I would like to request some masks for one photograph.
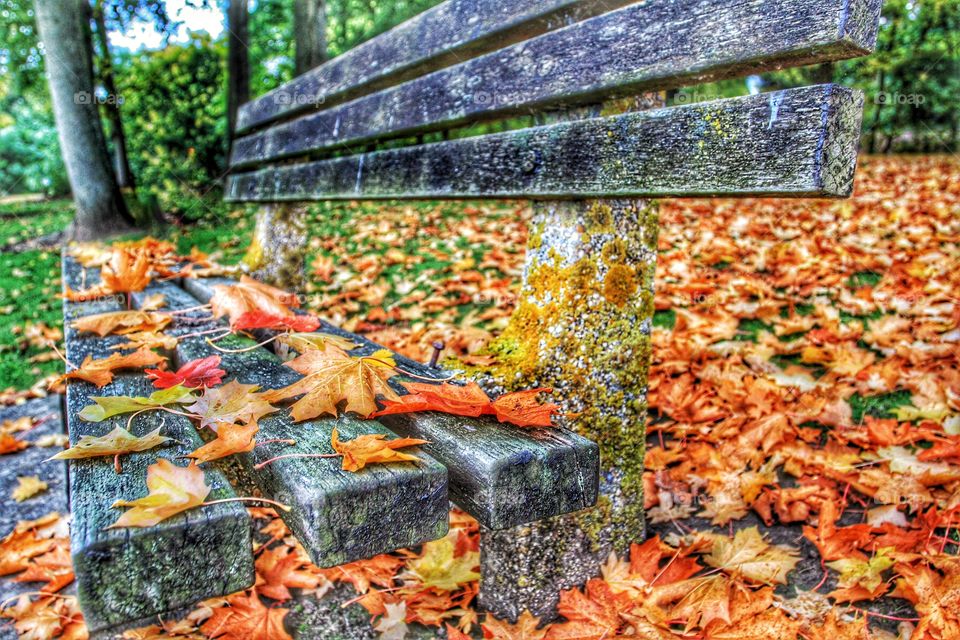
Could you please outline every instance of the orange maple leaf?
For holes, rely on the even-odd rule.
[[[111,252],[110,260],[101,268],[101,284],[79,291],[73,291],[68,287],[65,292],[64,297],[68,300],[76,302],[88,301],[111,294],[138,292],[144,290],[150,283],[150,277],[151,259],[148,251],[117,248]]]
[[[546,637],[547,629],[539,629],[540,620],[532,615],[528,610],[524,610],[518,618],[516,624],[512,624],[497,619],[488,614],[481,626],[483,631],[484,638],[490,640],[542,640]]]
[[[375,399],[379,394],[388,400],[398,400],[399,396],[386,381],[397,373],[391,352],[382,350],[365,357],[351,357],[335,351],[310,350],[285,364],[306,377],[282,389],[267,392],[263,395],[270,401],[279,401],[302,395],[303,397],[292,405],[291,414],[295,421],[303,421],[325,415],[338,416],[338,404],[345,401],[344,412],[354,412],[366,418],[378,410]]]
[[[383,400],[384,409],[373,413],[370,417],[425,411],[437,411],[465,417],[477,417],[483,415],[495,415],[500,422],[508,422],[518,426],[529,427],[538,426],[545,427],[552,426],[552,415],[560,409],[556,404],[540,404],[536,398],[542,393],[550,393],[550,389],[536,389],[506,394],[492,401],[478,384],[470,381],[467,385],[444,384],[407,383],[403,385],[410,393],[395,400]]]
[[[113,334],[124,335],[136,332],[157,332],[165,328],[171,321],[171,316],[139,310],[112,312],[81,317],[73,322],[73,327],[81,332],[93,333],[101,337]]]
[[[213,427],[217,435],[215,439],[198,448],[186,456],[201,462],[211,462],[238,453],[251,451],[256,447],[255,437],[259,430],[259,425],[255,422],[248,424],[241,424],[224,422],[217,424]]]
[[[46,593],[56,593],[74,581],[73,567],[69,550],[69,541],[65,539],[59,539],[51,551],[30,560],[25,570],[16,577],[16,582],[42,582],[46,583],[41,590]]]
[[[293,640],[286,631],[282,622],[290,610],[276,607],[266,608],[254,589],[248,594],[235,594],[227,598],[227,605],[213,609],[213,615],[199,628],[207,638],[227,640]]]
[[[300,306],[296,295],[260,282],[243,275],[238,283],[233,285],[217,285],[213,287],[214,293],[210,301],[212,313],[217,318],[228,316],[232,327],[236,325],[244,315],[253,312],[275,316],[294,316],[292,309]]]
[[[281,546],[271,549],[264,549],[256,561],[255,565],[257,576],[257,589],[266,597],[283,602],[292,598],[289,588],[308,589],[314,589],[323,581],[323,577],[295,550],[285,546]]]
[[[94,359],[88,355],[80,366],[74,370],[64,374],[57,379],[56,384],[67,380],[83,380],[91,383],[101,388],[113,381],[115,371],[125,369],[133,369],[156,365],[167,359],[144,347],[128,355],[113,354],[103,359]]]
[[[0,433],[0,455],[16,453],[25,449],[30,446],[29,442],[17,439],[14,435],[7,433]]]
[[[352,584],[359,594],[365,594],[369,592],[372,584],[386,589],[394,587],[394,578],[399,570],[405,563],[404,559],[388,554],[382,554],[366,560],[357,561],[329,569],[323,569],[319,571],[331,581]]]
[[[39,537],[34,529],[16,529],[0,541],[0,577],[25,570],[29,565],[30,559],[50,551],[56,543],[53,539],[44,539]]]
[[[569,621],[551,626],[546,636],[546,640],[579,637],[605,637],[614,636],[623,624],[621,614],[631,609],[635,605],[626,593],[615,594],[609,585],[603,579],[592,579],[587,584],[584,592],[577,588],[561,592],[557,611]]]
[[[342,470],[356,472],[364,468],[367,464],[408,461],[418,461],[415,456],[397,451],[397,449],[428,443],[427,441],[413,438],[401,438],[387,441],[385,434],[369,434],[361,435],[349,441],[339,441],[338,432],[335,428],[331,435],[332,448],[343,457]]]

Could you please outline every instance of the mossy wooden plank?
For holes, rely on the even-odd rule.
[[[862,93],[830,84],[765,94],[558,124],[522,130],[293,165],[271,167],[229,177],[226,198],[232,201],[283,201],[355,199],[398,199],[521,198],[554,199],[680,196],[745,196],[842,197],[851,193],[862,114]]]
[[[322,110],[234,141],[232,148],[231,166],[245,168],[283,158],[346,149],[375,141],[452,128],[481,121],[505,118],[545,109],[597,103],[607,99],[708,82],[729,77],[866,55],[874,46],[879,20],[880,0],[743,0],[720,2],[716,0],[662,0],[635,4],[442,70],[338,106]],[[854,12],[862,4],[870,10]]]
[[[203,444],[192,425],[182,417],[152,412],[135,417],[129,428],[137,436],[158,428],[173,441],[167,446],[122,457],[123,473],[115,473],[112,458],[99,458],[69,461],[70,506],[72,514],[71,543],[79,601],[89,628],[99,632],[127,622],[185,607],[205,598],[224,595],[252,586],[254,579],[249,517],[244,506],[232,503],[202,507],[176,516],[149,528],[106,529],[125,510],[110,507],[115,500],[132,500],[146,495],[146,469],[160,458],[175,460]],[[119,425],[126,427],[129,416],[119,416],[100,423],[83,422],[77,414],[97,396],[146,395],[155,390],[141,373],[118,373],[112,383],[100,389],[84,381],[69,381],[66,394],[66,415],[71,443],[75,443],[84,435],[104,435]],[[97,358],[110,356],[110,340],[72,337],[68,334],[65,353],[71,362],[80,362],[87,354]],[[236,496],[223,475],[214,470],[206,470],[206,482],[213,488],[209,500]],[[70,257],[64,257],[64,282],[74,287],[79,280],[80,269]],[[65,302],[66,317],[76,317],[79,310],[75,303]]]
[[[599,452],[597,445],[587,439],[562,429],[526,429],[498,423],[488,418],[465,418],[430,412],[379,418],[380,422],[399,435],[425,439],[431,443],[421,447],[448,468],[451,500],[488,528],[499,529],[527,523],[594,506],[598,496]],[[398,364],[404,369],[420,376],[437,379],[445,377],[447,373],[395,354]],[[212,285],[230,282],[222,279],[189,279],[185,284],[198,298],[207,299],[212,295]],[[383,348],[362,337],[324,323],[320,330],[345,337],[361,345],[365,354]]]
[[[280,514],[318,566],[334,566],[411,546],[442,537],[448,530],[447,472],[445,467],[417,448],[406,450],[420,458],[418,462],[372,465],[356,473],[342,471],[340,459],[297,458],[280,460],[257,471],[255,465],[277,455],[332,453],[331,434],[335,427],[343,440],[349,440],[363,434],[395,435],[376,422],[345,416],[335,419],[318,419],[294,424],[287,409],[260,419],[259,440],[294,439],[296,444],[270,444],[237,456],[246,471],[266,496],[292,507],[290,512]],[[276,389],[293,383],[303,376],[284,365],[278,357],[262,347],[243,353],[220,353],[201,337],[182,338],[176,349],[177,365],[212,355],[221,355],[221,367],[228,372],[227,380],[234,379],[244,384],[257,384],[263,389]],[[165,293],[169,309],[188,308],[201,303],[170,283],[153,285],[144,292],[133,296],[135,306],[146,294]],[[223,347],[235,349],[253,346],[253,341],[232,337],[219,342]]]
[[[354,48],[241,107],[238,116],[237,130],[242,132],[297,113],[319,109],[459,62],[624,5],[635,0],[453,0],[449,0]]]

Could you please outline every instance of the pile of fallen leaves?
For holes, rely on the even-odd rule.
[[[191,637],[288,639],[292,598],[301,592],[321,597],[337,584],[350,584],[384,639],[404,638],[411,623],[432,625],[454,640],[471,637],[545,640],[627,637],[648,639],[945,640],[960,637],[960,348],[960,188],[957,161],[935,158],[865,159],[852,201],[675,201],[663,203],[650,403],[652,414],[646,476],[648,511],[655,536],[599,567],[597,579],[561,595],[560,621],[544,626],[526,613],[515,625],[476,613],[477,530],[470,518],[454,513],[451,534],[416,551],[402,551],[328,570],[313,567],[273,511],[259,508],[258,584],[253,590],[199,605],[191,616],[127,634],[131,638]],[[428,359],[437,339],[467,358],[478,353],[511,312],[522,259],[527,210],[493,205],[449,222],[442,207],[427,211],[404,207],[352,212],[356,224],[317,242],[313,309],[328,309],[332,319],[420,360]],[[57,620],[75,620],[66,600]]]

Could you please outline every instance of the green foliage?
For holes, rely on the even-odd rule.
[[[222,45],[203,34],[197,34],[185,45],[169,45],[165,49],[117,56],[118,90],[124,101],[120,111],[124,119],[131,165],[141,190],[156,198],[165,210],[188,215],[180,206],[182,194],[188,194],[192,200],[215,190],[225,165],[226,141],[224,76],[225,53]]]
[[[3,169],[0,173],[0,193],[42,193],[50,195],[62,195],[70,191],[60,153],[57,133],[49,105],[36,100],[23,98],[11,101],[4,107],[0,107],[0,165]]]

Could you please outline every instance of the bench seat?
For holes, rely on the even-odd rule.
[[[503,529],[591,507],[597,500],[600,456],[597,444],[562,428],[532,429],[499,423],[491,417],[467,418],[432,412],[382,416],[378,420],[400,436],[420,438],[429,441],[421,448],[448,468],[451,500],[489,529]],[[183,286],[198,300],[205,302],[212,298],[214,286],[232,284],[231,280],[222,278],[186,279]],[[394,352],[395,361],[405,369],[425,378],[445,379],[450,373],[422,364]],[[370,353],[383,348],[367,339],[323,322],[318,330],[347,338],[360,346],[358,353]],[[270,337],[270,331],[257,331],[258,339]],[[400,393],[404,390],[397,384],[393,384]]]

